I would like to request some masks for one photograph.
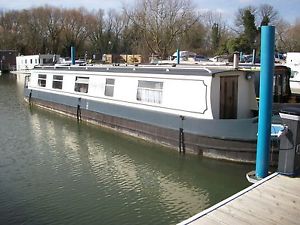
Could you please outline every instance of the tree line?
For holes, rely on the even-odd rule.
[[[154,55],[162,58],[166,58],[174,53],[177,48],[208,56],[230,54],[236,51],[240,51],[251,54],[253,47],[259,51],[260,41],[260,26],[265,25],[276,25],[276,50],[284,52],[291,51],[300,51],[300,19],[292,25],[280,18],[278,11],[268,4],[264,4],[257,7],[250,6],[240,9],[236,12],[234,25],[229,24],[220,13],[209,11],[197,11],[195,5],[189,0],[140,0],[130,7],[124,6],[122,10],[118,11],[111,9],[106,12],[102,9],[96,10],[88,10],[84,8],[72,9],[65,9],[49,6],[40,7],[23,10],[0,11],[0,49],[15,49],[19,53],[24,55],[33,54],[58,54],[64,57],[70,56],[70,47],[74,45],[78,57],[91,56],[95,54],[101,55],[105,53],[114,54],[140,54],[145,58]]]

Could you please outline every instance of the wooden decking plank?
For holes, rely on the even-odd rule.
[[[288,209],[289,211],[293,210],[297,212],[297,214],[300,208],[300,196],[294,195],[296,194],[293,195],[289,193],[284,192],[277,189],[270,189],[272,188],[266,186],[261,190],[259,189],[253,190],[253,194],[256,194],[259,198],[263,198],[269,201],[273,201],[277,204],[281,204],[284,209]],[[300,192],[300,187],[299,190]]]
[[[265,224],[269,225],[276,224],[264,217],[252,216],[256,214],[251,210],[248,211],[235,205],[227,205],[227,206],[223,208],[231,208],[229,209],[234,210],[240,214],[240,216],[244,217],[246,218],[251,218],[251,223],[254,224]]]
[[[273,174],[267,178],[221,202],[214,206],[195,216],[197,219],[190,223],[191,222],[186,223],[190,225],[211,224],[224,224],[228,225],[239,224],[243,225],[250,224],[258,224],[262,225],[277,224],[286,224],[284,225],[300,224],[300,178],[293,178],[287,177],[277,174]]]
[[[197,220],[192,223],[194,225],[213,225],[211,224],[216,225],[227,225],[227,224],[223,222],[225,221],[220,221],[215,218],[213,218],[209,216],[206,216],[201,219],[202,220]]]
[[[298,213],[291,212],[288,208],[281,207],[281,205],[277,205],[275,201],[269,201],[264,198],[259,198],[251,193],[248,195],[244,195],[242,199],[235,202],[231,205],[235,204],[235,207],[245,211],[251,212],[254,215],[262,219],[264,218],[271,222],[276,224],[276,222],[280,221],[285,222],[282,224],[286,224],[287,221],[290,224],[298,224],[299,222],[299,218],[297,218]]]
[[[242,217],[244,216],[240,214],[240,211],[235,211],[237,210],[232,211],[232,208],[228,207],[229,206],[225,206],[223,207],[222,207],[212,213],[211,216],[213,216],[223,220],[227,222],[225,223],[229,225],[235,224],[244,225],[254,224],[248,219],[250,217]]]
[[[249,196],[243,196],[243,198],[239,199],[238,199],[230,204],[229,205],[237,209],[237,211],[242,211],[249,215],[249,214],[253,216],[252,217],[248,216],[244,214],[244,215],[249,221],[250,223],[252,220],[252,224],[255,224],[253,220],[257,221],[257,219],[260,221],[265,221],[267,225],[268,224],[276,224],[276,222],[284,220],[284,217],[278,214],[271,208],[264,203],[248,197]],[[269,215],[267,218],[266,215]],[[271,214],[272,216],[271,218],[270,216]]]
[[[294,194],[299,193],[300,185],[300,178],[291,178],[287,177],[280,175],[282,176],[280,176],[273,178],[275,180],[269,180],[271,181],[266,184],[267,185],[275,189],[277,189],[281,190],[285,192]],[[298,195],[299,197],[299,194]]]
[[[300,193],[294,192],[289,191],[289,190],[274,186],[269,185],[265,185],[263,188],[255,189],[254,188],[253,192],[259,191],[261,192],[260,196],[262,197],[268,195],[273,195],[285,197],[285,196],[289,199],[300,199]],[[296,189],[300,190],[300,187]]]
[[[284,219],[282,220],[288,221],[293,224],[298,224],[299,222],[299,207],[297,211],[296,208],[292,205],[287,204],[282,201],[273,200],[263,201],[259,201],[256,199],[252,199],[257,202],[256,205],[259,206],[261,211],[263,211],[268,208],[273,213],[270,215],[275,215],[275,218],[279,218],[281,220],[283,217]],[[268,212],[266,211],[265,211],[266,213]]]
[[[296,183],[294,179],[293,181],[293,178],[290,178],[286,179],[277,179],[267,184],[269,186],[276,188],[284,189],[290,192],[294,193],[299,188],[300,180],[298,180],[298,178]]]

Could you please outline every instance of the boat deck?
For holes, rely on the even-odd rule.
[[[90,66],[82,66],[74,65],[70,66],[62,65],[64,66],[59,65],[55,66],[36,66],[32,71],[65,71],[88,72],[93,72],[118,73],[134,75],[135,74],[147,74],[174,75],[197,76],[214,76],[218,74],[222,74],[224,76],[228,71],[231,76],[233,71],[236,74],[237,70],[230,66],[210,66],[188,65],[178,65],[174,66],[170,65],[150,65],[128,66],[116,66],[105,64],[104,65]],[[246,71],[240,70],[241,73]]]
[[[246,224],[283,224],[287,225],[292,224],[300,224],[300,177],[292,178],[275,173],[271,175],[247,188],[242,191],[196,215],[180,223],[180,225],[221,224],[230,225],[237,224],[241,225]]]

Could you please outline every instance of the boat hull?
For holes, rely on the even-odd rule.
[[[212,158],[223,159],[232,161],[254,163],[256,158],[256,142],[257,120],[253,119],[243,120],[209,120],[193,118],[183,118],[178,115],[174,115],[165,113],[139,109],[84,99],[82,98],[80,102],[81,120],[85,121],[106,127],[143,139],[178,150],[180,141],[180,128],[182,128],[184,135],[184,144],[186,152]],[[31,96],[30,102],[44,108],[77,118],[78,98],[69,96],[64,96],[57,94],[33,90]],[[272,144],[270,155],[271,163],[276,165],[278,157],[278,150],[277,141]],[[28,98],[30,91],[25,87],[25,97]]]

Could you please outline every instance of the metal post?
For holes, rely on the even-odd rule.
[[[239,53],[238,52],[234,52],[233,64],[233,68],[236,69],[238,69],[239,65]]]
[[[180,64],[180,50],[178,48],[176,52],[177,58],[177,64]]]
[[[71,46],[71,64],[74,65],[75,65],[75,47],[73,46]]]
[[[261,59],[260,82],[260,96],[259,109],[258,132],[257,148],[256,161],[256,176],[258,179],[266,177],[268,175],[269,159],[270,145],[271,127],[272,105],[272,89],[273,85],[274,63],[275,30],[275,26],[262,26],[261,33]]]
[[[255,65],[256,55],[256,49],[253,49],[252,56],[252,64]]]

